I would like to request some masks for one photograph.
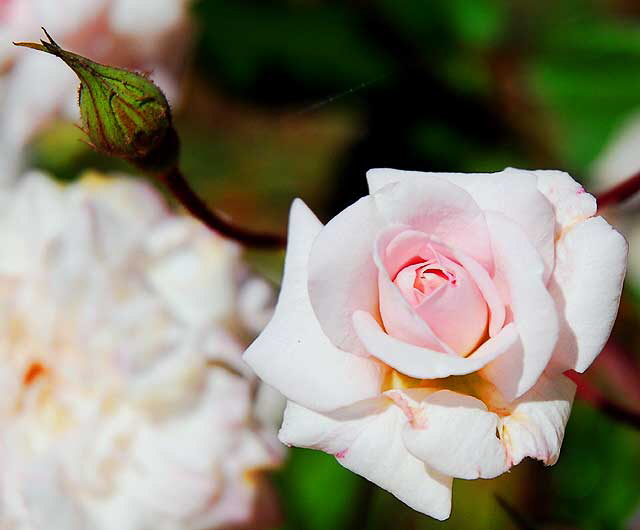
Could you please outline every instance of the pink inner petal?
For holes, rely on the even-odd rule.
[[[395,226],[378,239],[379,254],[389,277],[394,280],[394,285],[419,318],[423,320],[440,340],[460,355],[468,355],[480,344],[488,331],[490,337],[495,336],[505,323],[505,306],[489,273],[481,264],[458,249],[453,249],[424,233],[405,226]],[[392,313],[382,310],[387,302],[381,289],[380,303],[385,325],[391,335],[397,326]],[[408,340],[406,336],[397,336],[403,340]]]
[[[386,332],[402,341],[451,355],[456,355],[433,331],[429,326],[415,311],[411,302],[406,298],[390,276],[384,262],[384,254],[383,249],[387,248],[388,243],[400,233],[406,230],[406,226],[396,225],[382,232],[378,237],[376,244],[376,250],[374,254],[374,261],[378,269],[379,307],[380,315],[385,328]],[[412,285],[406,285],[406,289],[413,293]],[[410,282],[415,280],[411,277]],[[415,303],[419,303],[416,298]]]
[[[442,255],[436,252],[440,265],[446,272],[447,280],[437,289],[425,295],[421,303],[415,307],[416,312],[430,325],[436,335],[460,355],[464,356],[470,353],[477,347],[484,337],[488,320],[488,307],[480,291],[473,280],[463,267]]]

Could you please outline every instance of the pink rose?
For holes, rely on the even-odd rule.
[[[627,247],[624,238],[596,214],[596,200],[564,172],[508,169],[495,174],[435,174],[379,169],[368,172],[370,193],[323,226],[300,200],[292,204],[290,238],[282,289],[274,317],[244,356],[259,376],[289,398],[279,438],[287,444],[320,449],[335,455],[341,464],[386,489],[415,509],[442,520],[450,514],[452,476],[467,479],[496,477],[528,456],[552,465],[557,459],[576,387],[562,372],[570,368],[583,372],[602,349],[616,317],[626,265]]]

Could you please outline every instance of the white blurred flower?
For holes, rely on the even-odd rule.
[[[277,465],[282,455],[272,427],[255,420],[252,394],[256,383],[239,357],[245,340],[236,300],[247,274],[239,259],[239,248],[208,231],[193,219],[171,214],[151,187],[129,179],[103,180],[93,177],[64,188],[37,173],[23,177],[14,191],[0,193],[0,350],[0,383],[4,391],[0,406],[0,442],[3,462],[0,471],[0,527],[4,530],[196,530],[245,525],[256,528],[273,516],[274,503],[260,470]]]
[[[620,129],[616,131],[607,145],[594,163],[592,173],[596,181],[596,188],[605,189],[614,185],[640,171],[640,110],[625,120]]]
[[[640,171],[640,110],[628,117],[614,134],[594,163],[591,171],[591,175],[594,181],[594,189],[603,191],[612,187]],[[640,287],[640,194],[636,193],[633,197],[623,203],[605,211],[606,217],[620,230],[624,233],[629,242],[629,259],[628,276],[636,287]]]
[[[74,73],[62,62],[44,54],[15,47],[10,42],[36,40],[42,37],[40,27],[44,26],[62,46],[100,62],[150,72],[151,78],[158,83],[173,103],[177,99],[179,71],[184,67],[185,54],[190,36],[188,18],[189,0],[53,0],[2,0],[0,4],[0,72],[4,72],[0,81],[0,158],[5,163],[1,173],[15,178],[21,163],[21,149],[39,129],[55,116],[75,120],[78,116],[76,89],[78,81]]]

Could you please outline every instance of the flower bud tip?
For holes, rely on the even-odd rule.
[[[63,49],[56,43],[46,30],[42,28],[48,40],[40,43],[19,42],[15,45],[42,51],[59,57],[74,71],[80,80],[79,101],[84,132],[88,135],[90,144],[97,150],[106,154],[123,158],[150,172],[160,172],[177,165],[178,153],[177,135],[173,129],[170,106],[163,93],[147,76],[121,68],[99,64],[89,59]]]

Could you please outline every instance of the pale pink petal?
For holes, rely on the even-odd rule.
[[[505,306],[492,279],[484,268],[472,258],[459,251],[453,250],[452,255],[465,269],[474,280],[488,306],[490,315],[489,330],[489,336],[494,337],[503,327],[506,317],[506,313]]]
[[[496,414],[488,411],[486,405],[476,398],[446,390],[437,391],[421,399],[420,390],[410,390],[406,392],[416,399],[424,425],[415,427],[408,423],[403,430],[403,439],[409,451],[432,468],[446,475],[464,479],[491,478],[498,476],[508,469],[505,447],[497,435],[500,420]]]
[[[400,435],[407,420],[401,410],[384,397],[371,403],[369,414],[363,415],[359,412],[352,415],[353,419],[342,417],[338,419],[313,412],[293,403],[288,404],[279,437],[286,444],[320,449],[335,455],[341,465],[362,476],[388,491],[412,508],[442,521],[449,517],[451,505],[451,487],[452,479],[430,469],[408,452]],[[362,408],[361,404],[354,406]]]
[[[301,200],[292,205],[288,248],[282,287],[274,316],[263,332],[245,352],[244,359],[259,376],[290,399],[315,410],[325,411],[335,409],[363,399],[378,395],[382,377],[381,368],[371,360],[353,355],[336,348],[322,331],[309,300],[307,288],[307,267],[310,249],[316,236],[322,229],[322,225]]]
[[[427,179],[408,186],[391,186],[371,196],[365,197],[346,209],[330,221],[321,232],[313,246],[309,262],[309,290],[311,303],[325,332],[336,346],[352,352],[362,352],[350,321],[352,312],[362,310],[377,316],[378,293],[375,289],[377,273],[372,257],[376,236],[386,227],[404,224],[465,251],[490,270],[492,266],[491,247],[484,216],[470,196],[461,189],[440,179]]]
[[[355,313],[353,317],[355,330],[370,354],[405,375],[421,379],[430,379],[443,378],[452,375],[463,375],[477,371],[513,347],[518,342],[518,334],[513,324],[505,326],[498,334],[481,345],[471,356],[465,357],[443,353],[403,342],[385,333],[376,320],[370,315],[361,311]]]
[[[424,238],[417,242],[416,238],[406,238],[398,243],[398,238],[407,231],[405,225],[393,225],[380,233],[377,239],[373,258],[378,270],[379,311],[386,330],[391,336],[411,344],[454,355],[453,350],[437,337],[426,321],[417,314],[415,310],[392,281],[389,270],[395,270],[408,258],[413,257],[424,245]],[[417,234],[422,238],[426,237],[420,232],[410,230],[411,233]],[[399,244],[391,249],[391,244],[395,241]]]
[[[595,217],[578,224],[571,228],[558,243],[556,268],[549,288],[559,309],[560,317],[560,336],[553,360],[562,369],[572,368],[580,372],[586,370],[600,352],[608,338],[617,314],[626,267],[628,246],[622,235],[611,227],[602,217]]]
[[[313,309],[322,328],[331,341],[338,347],[350,352],[361,353],[362,347],[357,338],[351,322],[351,314],[357,310],[363,310],[376,315],[378,310],[377,270],[372,257],[375,240],[384,223],[371,197],[364,197],[333,218],[318,234],[308,256],[308,291]]]
[[[440,178],[425,176],[425,177],[404,182],[400,185],[390,184],[371,195],[382,217],[390,224],[404,224],[454,248],[458,248],[471,256],[483,265],[490,272],[493,266],[490,239],[483,213],[471,196],[461,188]]]
[[[585,189],[567,173],[553,170],[538,170],[534,172],[538,180],[537,186],[553,206],[557,224],[556,233],[560,234],[574,224],[595,215],[597,207],[595,198],[584,190]]]
[[[575,393],[575,384],[562,374],[553,378],[544,373],[535,386],[513,404],[511,414],[503,419],[502,431],[501,435],[506,444],[509,458],[511,465],[516,465],[525,457],[535,458],[542,461],[547,465],[553,465],[558,459],[566,425]]]
[[[439,339],[424,319],[420,317],[389,278],[385,271],[380,271],[378,280],[380,301],[379,309],[385,328],[390,335],[398,339],[420,347],[429,348],[435,351],[442,352],[455,356],[455,352]]]
[[[371,194],[384,186],[394,182],[405,182],[434,177],[443,179],[462,188],[471,195],[481,210],[501,213],[519,224],[536,248],[545,263],[545,280],[549,277],[553,269],[554,259],[555,222],[553,207],[537,187],[537,172],[511,168],[507,168],[501,172],[491,173],[436,173],[387,169],[374,169],[366,173]]]
[[[426,256],[425,251],[432,255],[434,249],[459,263],[472,278],[483,296],[489,308],[490,316],[489,335],[494,336],[502,327],[505,320],[505,307],[493,281],[484,267],[475,260],[458,249],[454,249],[428,236],[424,233],[401,225],[392,227],[381,234],[377,242],[375,258],[380,271],[386,270],[388,278],[392,278],[397,275],[401,267],[414,258],[422,256]],[[403,340],[407,340],[414,344],[429,347],[433,346],[412,341],[391,331],[385,318],[384,304],[385,300],[382,294],[381,286],[381,314],[389,333]],[[392,322],[391,326],[396,327],[396,323]]]
[[[558,318],[555,304],[544,283],[544,266],[540,257],[520,227],[514,222],[500,214],[491,212],[486,215],[492,238],[496,268],[495,279],[509,301],[512,314],[520,339],[520,347],[513,349],[484,368],[483,375],[497,387],[509,402],[523,394],[533,386],[549,362],[558,339],[559,330]]]
[[[480,291],[473,280],[464,268],[443,256],[437,257],[447,271],[454,275],[454,282],[450,281],[441,286],[427,297],[414,309],[430,327],[436,335],[452,349],[460,355],[465,356],[476,348],[483,337],[488,323],[488,307]]]

